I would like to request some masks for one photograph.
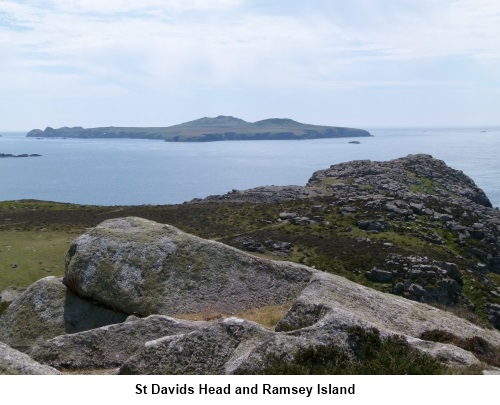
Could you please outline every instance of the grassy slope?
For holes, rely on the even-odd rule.
[[[64,258],[69,244],[71,240],[71,236],[65,232],[55,231],[0,231],[0,291],[11,285],[26,287],[35,281],[48,275],[62,275],[64,272]]]

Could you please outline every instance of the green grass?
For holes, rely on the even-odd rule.
[[[27,287],[35,281],[46,276],[51,275],[62,276],[64,271],[64,259],[72,236],[64,232],[44,231],[46,232],[34,231],[0,231],[0,291],[11,285],[22,287]]]

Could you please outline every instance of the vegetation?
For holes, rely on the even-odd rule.
[[[233,314],[226,314],[220,313],[209,307],[200,313],[186,314],[176,314],[175,318],[198,321],[200,320],[207,321],[232,316],[233,316],[255,322],[269,328],[274,328],[277,324],[286,314],[291,307],[291,303],[280,305],[271,305],[258,308],[251,308],[251,309]]]
[[[54,275],[59,276],[64,273],[64,258],[73,234],[57,231],[10,231],[0,230],[0,291],[12,285],[22,287],[27,287],[35,281],[48,275]]]
[[[219,116],[214,118],[203,118],[177,125],[166,127],[117,127],[85,128],[79,127],[54,129],[49,127],[43,131],[36,129],[29,132],[27,137],[56,137],[79,138],[126,138],[159,139],[171,142],[198,142],[228,140],[264,140],[332,138],[345,137],[370,136],[369,132],[358,129],[304,124],[288,119],[268,119],[252,123],[230,116]]]
[[[443,330],[433,330],[422,333],[420,338],[425,340],[443,343],[449,343],[462,348],[473,353],[478,359],[491,366],[500,367],[500,348],[493,347],[485,340],[479,336],[475,336],[471,338],[463,338]]]
[[[287,359],[285,355],[270,359],[271,366],[267,368],[263,374],[278,375],[282,374],[321,375],[402,375],[406,374],[421,375],[444,374],[450,373],[449,369],[437,360],[410,347],[404,338],[400,336],[391,336],[384,339],[376,328],[364,329],[360,327],[352,327],[347,330],[350,353],[334,345],[303,349],[295,354],[291,360]]]
[[[397,277],[389,283],[373,282],[364,275],[374,267],[384,268],[388,257],[393,255],[426,257],[429,261],[454,262],[461,269],[471,268],[478,260],[469,254],[472,244],[478,242],[473,240],[461,243],[446,229],[437,230],[444,243],[430,243],[423,238],[430,230],[435,229],[435,222],[423,215],[411,223],[397,217],[387,218],[385,212],[374,210],[343,213],[341,207],[333,206],[328,196],[313,199],[261,204],[241,203],[186,204],[167,206],[88,206],[29,200],[0,202],[0,291],[11,285],[26,287],[35,281],[47,275],[62,275],[64,271],[64,258],[71,241],[86,230],[107,219],[128,216],[137,216],[163,223],[167,223],[200,237],[217,240],[241,249],[243,239],[249,238],[262,247],[261,252],[251,253],[279,260],[288,260],[312,266],[324,271],[344,276],[351,280],[385,292],[391,292],[395,284],[402,280]],[[454,306],[444,308],[467,314],[478,322],[489,323],[485,307],[485,302],[500,303],[500,298],[491,295],[490,291],[500,285],[499,277],[493,273],[483,276],[476,275],[463,271],[462,297]],[[281,212],[291,212],[314,219],[314,223],[306,226],[292,224],[287,221],[276,221]],[[379,233],[357,227],[358,221],[384,218],[387,228]],[[273,250],[269,241],[283,241],[291,244],[291,249],[285,252]],[[458,211],[451,214],[458,216],[462,215]]]

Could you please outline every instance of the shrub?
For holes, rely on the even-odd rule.
[[[463,338],[443,330],[431,330],[425,332],[420,335],[420,339],[436,342],[452,344],[465,350],[469,351],[475,355],[478,359],[487,364],[498,367],[500,366],[500,348],[494,347],[485,340],[485,339],[478,336],[474,336],[470,338]]]
[[[446,374],[451,371],[444,365],[430,356],[410,347],[404,338],[400,336],[391,336],[383,340],[376,328],[366,329],[359,327],[353,327],[348,330],[348,343],[352,353],[347,353],[335,345],[311,347],[302,349],[297,352],[291,361],[279,356],[272,358],[269,367],[262,372],[266,374],[302,374],[317,375],[324,374],[337,375],[342,374],[346,375],[375,374],[391,375],[412,374]]]

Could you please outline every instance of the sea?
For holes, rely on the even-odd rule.
[[[266,185],[305,185],[313,172],[337,163],[362,159],[381,161],[402,157],[409,154],[424,153],[445,161],[452,168],[461,170],[475,181],[485,192],[495,208],[500,206],[500,127],[476,127],[472,128],[365,128],[374,136],[367,138],[348,138],[304,140],[254,141],[225,141],[202,143],[171,143],[158,140],[108,139],[26,138],[26,132],[0,132],[0,154],[40,154],[42,157],[14,158],[0,158],[0,201],[30,199],[94,205],[148,205],[177,204],[197,198]],[[351,141],[361,142],[354,145]]]

